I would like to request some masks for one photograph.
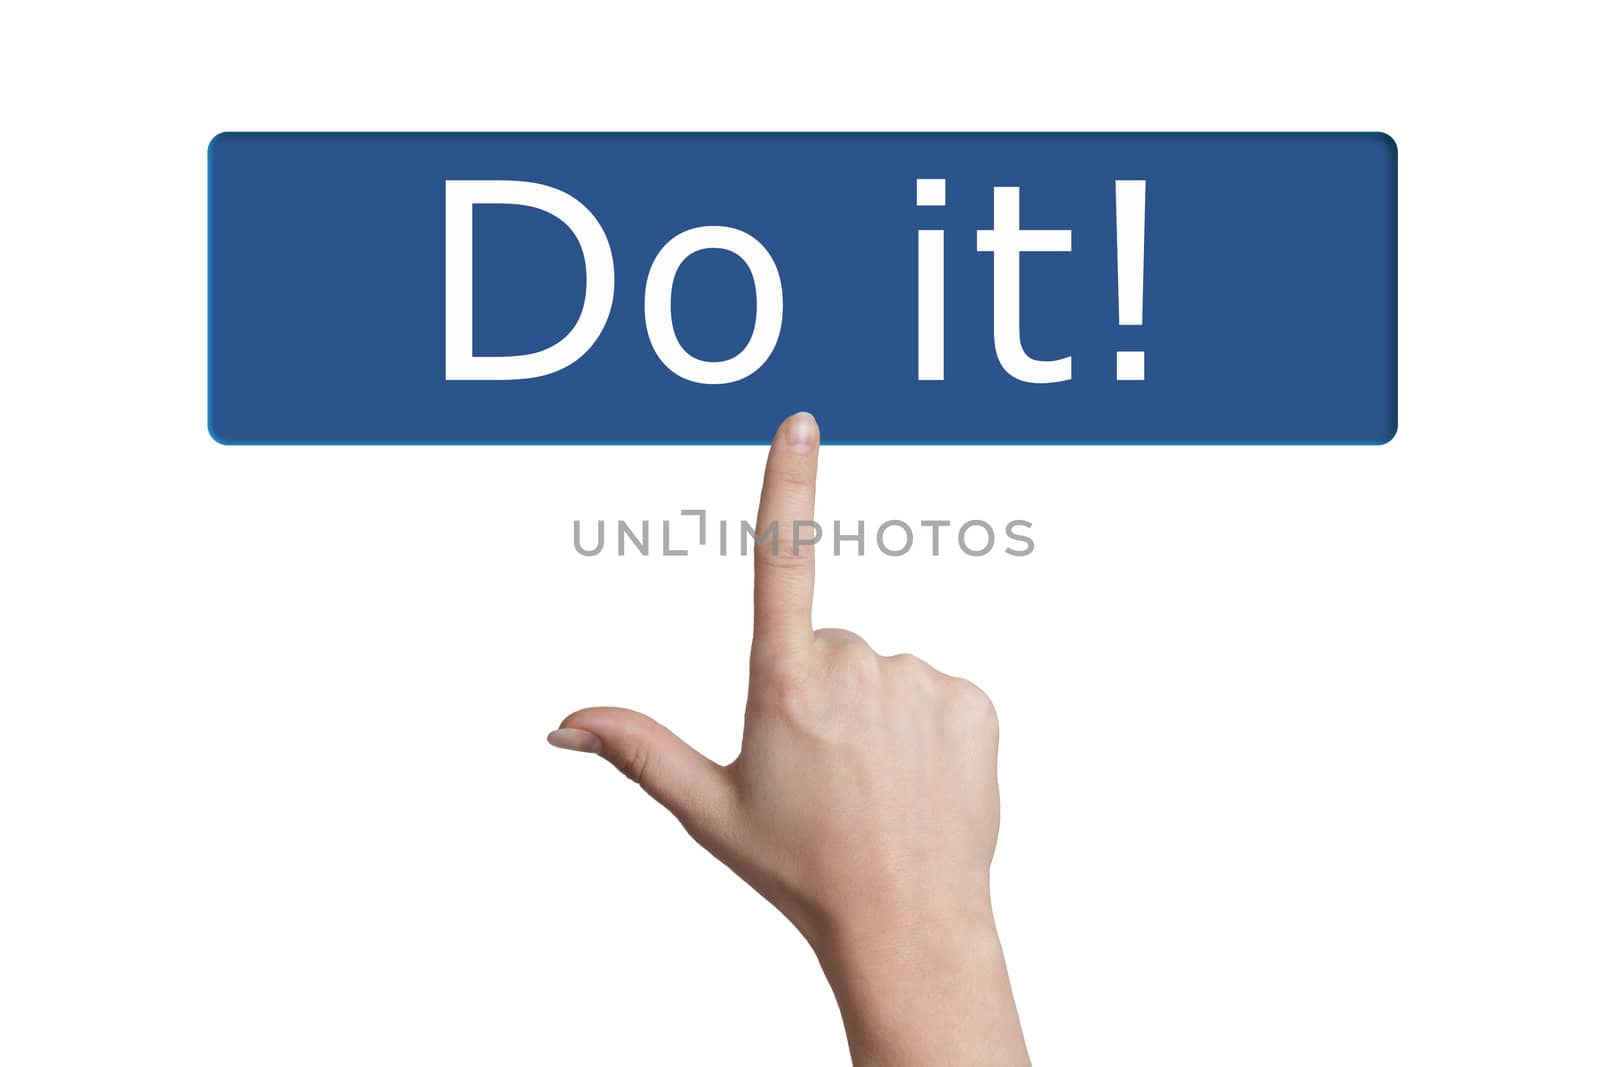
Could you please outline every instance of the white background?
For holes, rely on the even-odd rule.
[[[1385,448],[837,448],[823,454],[822,518],[1031,518],[1040,546],[1031,558],[823,560],[816,618],[979,681],[1001,709],[1004,824],[996,871],[998,913],[1035,1062],[1053,1065],[1591,1065],[1600,1062],[1594,468],[1596,232],[1589,40],[1550,3],[1505,8],[1493,19],[1430,5],[1114,4],[879,10],[867,5],[340,4],[26,6],[6,15],[1,337],[3,722],[0,726],[0,1062],[10,1064],[828,1064],[846,1059],[831,996],[799,936],[609,766],[544,746],[543,734],[574,707],[611,701],[646,709],[719,758],[734,756],[743,697],[749,582],[741,560],[581,559],[569,547],[572,518],[657,516],[691,505],[734,518],[753,508],[762,456],[757,448],[221,448],[205,434],[205,148],[219,129],[936,129],[1387,130],[1401,146],[1401,412],[1399,437]]]

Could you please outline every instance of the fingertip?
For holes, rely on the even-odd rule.
[[[547,742],[555,748],[573,751],[600,754],[603,748],[601,740],[598,736],[585,730],[567,727],[561,727],[547,734]]]
[[[791,415],[781,426],[779,436],[784,445],[792,451],[799,453],[807,453],[817,449],[820,439],[820,429],[814,416],[808,412],[803,411]]]

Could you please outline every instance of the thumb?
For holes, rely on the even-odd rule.
[[[712,833],[730,813],[732,788],[725,769],[694,749],[661,724],[639,712],[617,707],[590,707],[570,714],[547,739],[554,747],[600,754],[677,817],[697,839]]]

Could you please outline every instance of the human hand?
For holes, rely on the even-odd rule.
[[[997,719],[988,698],[972,683],[940,673],[912,655],[879,656],[860,638],[843,630],[812,630],[813,549],[799,533],[812,531],[819,434],[812,416],[799,413],[780,425],[769,452],[757,521],[758,534],[776,523],[777,537],[756,546],[754,630],[742,752],[729,766],[719,766],[644,714],[617,707],[590,707],[569,715],[549,737],[553,746],[601,754],[677,817],[694,839],[780,909],[814,947],[839,1001],[854,1060],[859,1065],[1022,1064],[1027,1062],[990,908],[989,869],[998,834]]]

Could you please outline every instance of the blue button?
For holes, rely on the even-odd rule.
[[[223,443],[763,443],[784,414],[812,410],[832,443],[1384,443],[1396,430],[1396,150],[1383,134],[221,134],[210,145],[210,430]]]

